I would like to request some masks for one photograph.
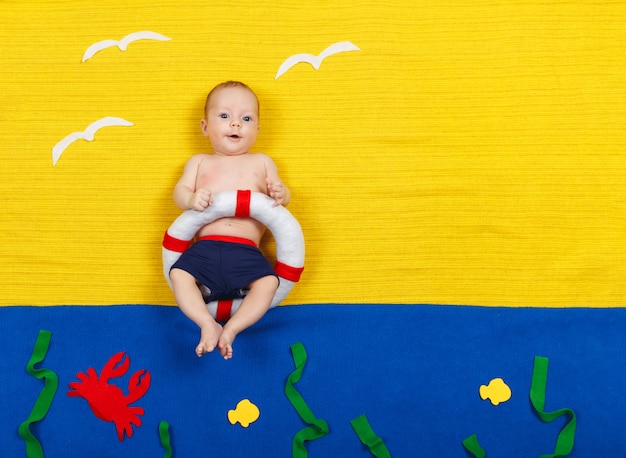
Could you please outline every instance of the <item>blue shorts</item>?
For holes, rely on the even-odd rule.
[[[218,236],[214,237],[201,238],[180,256],[170,269],[177,268],[186,271],[200,283],[210,290],[210,295],[204,299],[207,303],[216,300],[242,298],[246,293],[245,288],[254,281],[265,276],[277,276],[270,264],[253,241]]]

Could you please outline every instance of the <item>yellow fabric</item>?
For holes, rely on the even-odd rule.
[[[2,2],[0,20],[0,88],[2,95],[0,161],[2,208],[0,215],[0,305],[28,305],[144,303],[169,305],[175,303],[161,273],[161,235],[179,213],[170,194],[188,156],[209,149],[198,128],[205,94],[214,84],[230,78],[250,83],[261,99],[261,133],[256,147],[274,157],[294,196],[289,208],[303,225],[307,252],[305,273],[285,303],[430,303],[522,306],[626,306],[626,126],[626,9],[622,1],[347,1],[273,1],[202,2],[105,1]],[[54,167],[50,155],[56,142],[107,115],[132,121],[133,127],[106,127],[96,133],[94,142],[79,140],[68,146]],[[317,71],[303,62],[275,80],[279,65],[290,55],[305,52],[317,54],[331,44],[348,40],[361,49],[329,56]],[[170,41],[136,41],[124,51],[109,47],[82,63],[82,55],[91,44],[146,29],[170,37]]]

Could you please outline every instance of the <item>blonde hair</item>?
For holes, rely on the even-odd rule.
[[[221,83],[215,86],[208,94],[206,98],[204,110],[205,114],[207,113],[210,102],[212,95],[218,92],[223,89],[229,88],[236,87],[242,88],[248,90],[255,97],[257,104],[257,111],[260,111],[260,106],[258,97],[255,93],[249,86],[244,83],[239,81],[230,80]]]

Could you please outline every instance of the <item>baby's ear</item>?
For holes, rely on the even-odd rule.
[[[203,118],[200,123],[201,128],[202,132],[205,137],[208,137],[208,123],[206,119],[204,118]]]

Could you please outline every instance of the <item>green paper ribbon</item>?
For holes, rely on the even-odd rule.
[[[486,458],[486,452],[479,443],[476,434],[475,434],[465,439],[462,443],[466,450],[471,453],[476,458]]]
[[[545,422],[550,422],[564,415],[570,415],[570,420],[562,429],[558,435],[554,453],[546,455],[541,455],[540,458],[555,458],[567,456],[571,453],[574,443],[576,427],[576,416],[573,410],[566,408],[561,409],[551,412],[544,412],[547,380],[548,363],[548,359],[544,357],[535,356],[533,373],[530,391],[530,399],[533,406],[541,420]]]
[[[329,432],[329,428],[327,422],[316,417],[307,404],[299,392],[292,386],[301,379],[302,374],[307,358],[307,353],[302,343],[298,342],[291,345],[291,351],[296,369],[289,375],[285,387],[285,394],[303,421],[311,426],[304,428],[294,435],[292,445],[292,454],[293,458],[305,458],[309,455],[303,442],[314,440],[326,436]]]
[[[169,427],[170,427],[169,423],[165,421],[161,421],[159,424],[159,433],[161,446],[165,449],[165,453],[164,458],[171,458],[172,456],[171,437],[170,439]]]
[[[56,393],[58,386],[58,377],[56,373],[48,369],[35,369],[35,365],[40,363],[44,360],[48,350],[52,333],[41,329],[35,343],[32,355],[25,368],[29,374],[40,380],[44,380],[44,386],[37,399],[27,419],[21,423],[18,429],[20,437],[25,441],[26,449],[26,456],[29,458],[44,458],[43,448],[40,443],[30,430],[30,424],[41,421],[46,415],[50,407]]]
[[[375,434],[366,416],[365,415],[361,415],[350,422],[355,432],[363,444],[367,446],[371,454],[377,458],[392,458],[387,448],[381,438]]]

